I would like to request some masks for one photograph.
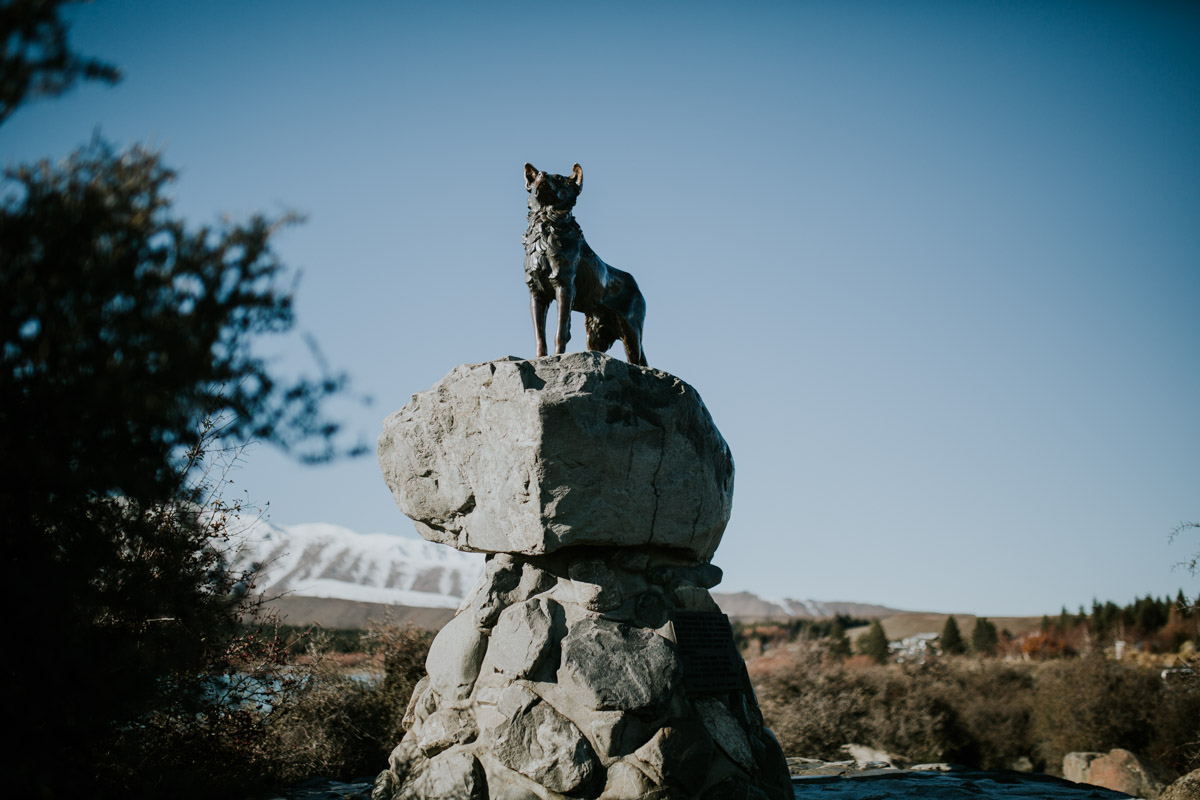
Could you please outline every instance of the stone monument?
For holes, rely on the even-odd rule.
[[[707,591],[721,580],[721,570],[710,563],[730,516],[733,486],[732,455],[694,388],[665,372],[625,363],[599,353],[585,352],[530,360],[509,359],[456,367],[442,381],[387,418],[377,447],[383,474],[399,506],[426,539],[488,556],[483,577],[430,647],[426,675],[417,686],[405,715],[406,733],[374,785],[373,800],[520,800],[674,798],[791,800],[792,790],[782,750],[763,720],[728,624]]]

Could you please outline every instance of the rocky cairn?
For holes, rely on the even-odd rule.
[[[526,361],[513,358],[458,368],[385,421],[378,452],[384,476],[400,507],[426,539],[489,555],[483,577],[430,647],[426,675],[417,686],[405,715],[406,734],[375,783],[372,800],[633,798],[793,798],[784,754],[763,720],[727,622],[708,593],[722,575],[710,561],[730,516],[734,468],[729,450],[695,390],[669,374],[589,352]]]

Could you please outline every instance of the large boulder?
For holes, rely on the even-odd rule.
[[[1200,768],[1183,776],[1169,786],[1160,797],[1160,800],[1200,800]]]
[[[1158,798],[1173,778],[1159,765],[1140,759],[1132,752],[1118,748],[1106,753],[1082,752],[1069,753],[1064,758],[1064,775],[1069,780],[1099,786],[1149,800]]]
[[[400,509],[413,520],[422,537],[467,551],[538,555],[577,545],[654,546],[676,550],[700,562],[711,559],[730,516],[734,474],[731,454],[698,394],[688,384],[662,371],[631,365],[600,353],[584,352],[532,360],[508,359],[454,368],[442,381],[387,418],[377,447],[382,471]]]
[[[695,391],[677,378],[593,352],[524,361],[513,359],[460,367],[386,420],[379,444],[380,466],[400,508],[429,540],[488,554],[484,573],[453,619],[433,640],[426,662],[428,674],[417,686],[404,714],[405,733],[375,784],[373,800],[462,797],[466,800],[667,800],[674,798],[792,800],[787,761],[764,724],[743,666],[728,659],[736,650],[729,624],[708,593],[723,577],[711,559],[730,516],[734,466],[727,446]]]
[[[668,700],[681,672],[674,645],[653,631],[601,619],[585,618],[576,624],[562,642],[562,665],[559,678],[588,707],[595,710],[613,710],[630,711],[660,708]]]
[[[520,684],[512,684],[505,689],[500,700],[500,711],[505,721],[493,731],[492,752],[506,767],[522,774],[554,792],[569,793],[585,787],[599,769],[592,748],[576,726],[535,694]]]

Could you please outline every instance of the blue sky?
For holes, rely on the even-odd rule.
[[[555,173],[581,162],[586,177],[576,216],[602,258],[635,274],[647,298],[646,350],[650,362],[697,388],[731,446],[738,470],[733,519],[715,561],[726,570],[722,590],[991,614],[1038,614],[1101,600],[1200,590],[1200,581],[1171,567],[1200,547],[1199,537],[1169,545],[1167,532],[1200,512],[1200,10],[1191,4],[1010,2],[568,3],[101,2],[71,10],[75,46],[121,66],[126,78],[117,87],[87,86],[23,109],[0,129],[2,163],[64,156],[98,130],[117,144],[151,143],[180,171],[175,208],[194,224],[293,208],[309,220],[281,235],[277,249],[300,273],[298,324],[373,402],[332,407],[354,434],[373,444],[383,417],[459,364],[534,352],[522,271],[526,160]],[[321,521],[412,536],[370,457],[313,469],[259,446],[248,451],[234,481],[279,524]],[[263,344],[285,370],[304,362],[297,338]]]

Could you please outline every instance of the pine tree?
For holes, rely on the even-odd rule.
[[[966,644],[961,634],[958,624],[953,616],[948,616],[940,638],[940,644],[942,653],[948,655],[965,653],[966,649]]]
[[[996,626],[984,617],[978,617],[972,634],[971,649],[976,655],[987,656],[994,655],[999,639]]]
[[[832,625],[829,636],[828,653],[831,657],[839,659],[846,658],[851,652],[851,647],[850,642],[846,635],[842,624],[839,619],[835,619]]]
[[[1058,630],[1064,633],[1068,632],[1074,629],[1075,625],[1075,619],[1065,607],[1064,605],[1061,609],[1057,622],[1057,626]]]
[[[1175,601],[1175,606],[1184,618],[1190,618],[1193,606],[1185,594],[1182,588],[1180,588]]]
[[[858,640],[858,653],[868,656],[878,664],[886,663],[890,652],[888,638],[879,620],[873,620],[867,632]]]

